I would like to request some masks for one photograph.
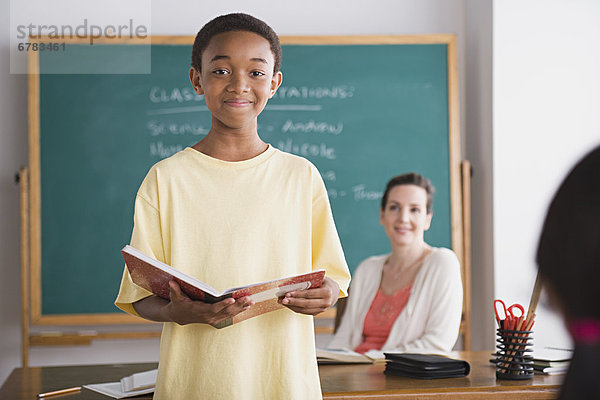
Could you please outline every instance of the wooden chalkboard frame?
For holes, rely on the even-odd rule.
[[[42,315],[41,278],[41,192],[40,149],[40,96],[39,59],[36,51],[29,54],[29,83],[28,98],[29,120],[29,177],[27,230],[30,238],[22,245],[28,247],[21,253],[28,255],[29,285],[24,294],[24,303],[29,305],[28,315],[32,324],[39,325],[69,326],[74,325],[106,325],[147,323],[147,321],[119,312],[103,314]],[[463,185],[462,181],[465,177],[461,170],[458,80],[456,40],[455,36],[450,34],[437,34],[435,35],[415,35],[349,36],[284,36],[280,37],[282,45],[373,45],[396,44],[442,44],[447,46],[448,111],[450,199],[451,203],[451,227],[452,247],[460,260],[463,271],[463,282],[467,283],[470,272],[465,264],[466,258],[465,249],[470,249],[470,238],[465,237],[464,212]],[[152,44],[180,44],[189,45],[193,43],[194,36],[155,36],[151,38]],[[104,38],[95,40],[96,43],[111,44],[148,44],[148,40],[118,40]],[[69,43],[88,43],[86,38],[68,40]],[[465,299],[465,316],[470,315],[470,304]],[[466,286],[465,291],[471,291]]]

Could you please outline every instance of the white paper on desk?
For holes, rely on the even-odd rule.
[[[121,386],[121,390],[126,393],[135,390],[150,388],[156,386],[158,368],[152,370],[135,373],[131,375],[125,377],[120,380]]]
[[[570,361],[573,356],[573,350],[567,349],[563,349],[547,347],[540,349],[534,347],[533,354],[534,360],[538,360],[551,362],[564,361]]]
[[[154,392],[154,387],[126,392],[121,391],[121,382],[110,382],[108,383],[103,383],[95,384],[83,385],[83,387],[116,399],[121,399],[150,393]]]

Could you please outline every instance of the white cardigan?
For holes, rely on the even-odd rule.
[[[451,250],[444,248],[434,248],[432,252],[426,257],[420,270],[415,278],[409,299],[404,309],[394,323],[387,340],[381,350],[370,350],[366,355],[375,358],[384,358],[383,352],[446,353],[451,351],[457,339],[461,320],[463,294],[460,267],[457,257]],[[355,349],[362,341],[364,319],[380,286],[383,265],[388,255],[372,256],[363,261],[353,274],[350,294],[341,323],[328,348],[336,348]]]

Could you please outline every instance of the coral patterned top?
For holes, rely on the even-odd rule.
[[[385,343],[389,335],[391,329],[395,321],[405,307],[410,296],[412,284],[399,290],[395,293],[391,295],[385,294],[380,287],[365,317],[363,328],[363,342],[357,346],[354,350],[360,353],[364,353],[370,350],[380,350]]]

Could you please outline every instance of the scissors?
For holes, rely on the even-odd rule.
[[[523,306],[517,303],[516,303],[508,307],[507,308],[503,300],[495,299],[494,304],[495,314],[498,325],[502,328],[504,328],[504,320],[507,324],[511,325],[525,314]],[[514,309],[518,309],[521,313],[519,315],[515,315]],[[499,314],[498,305],[499,303],[501,306],[500,312]]]

